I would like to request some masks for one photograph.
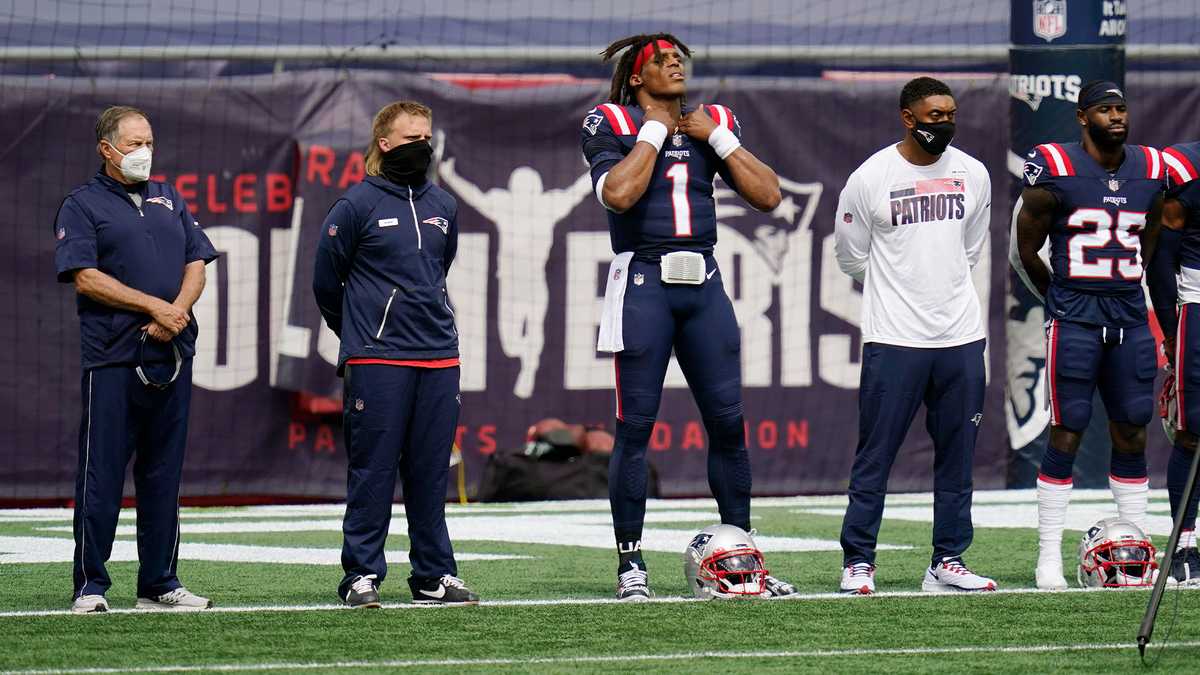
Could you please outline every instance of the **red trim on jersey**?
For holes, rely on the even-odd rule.
[[[1046,145],[1039,145],[1035,147],[1042,155],[1045,163],[1051,175],[1056,177],[1066,175],[1059,169],[1060,164],[1053,151]],[[1061,165],[1065,168],[1065,162]]]
[[[727,107],[714,104],[709,104],[706,111],[710,118],[729,129],[734,131],[733,114]]]
[[[637,134],[639,131],[639,127],[634,121],[627,109],[623,106],[618,106],[619,111],[631,131],[631,134]]]
[[[1043,482],[1056,485],[1072,485],[1073,479],[1069,477],[1064,479],[1053,478],[1039,472],[1037,480]]]
[[[1056,395],[1056,351],[1058,344],[1058,320],[1052,320],[1048,334],[1047,357],[1047,374],[1048,394],[1051,406],[1051,425],[1057,425],[1060,418],[1059,406]]]
[[[1066,170],[1066,175],[1071,176],[1075,176],[1075,170],[1067,152],[1062,146],[1056,143],[1050,144],[1060,153],[1062,161]]]
[[[1189,303],[1184,303],[1179,309],[1177,328],[1175,366],[1177,418],[1176,426],[1177,430],[1188,430],[1186,415],[1185,395],[1183,374],[1185,373],[1184,359],[1186,351],[1183,347],[1186,343],[1186,319]]]
[[[620,386],[619,367],[618,358],[615,353],[613,357],[614,369],[614,377],[616,400],[616,418],[621,421],[624,421],[622,408]]]
[[[1125,484],[1143,484],[1148,482],[1148,477],[1132,478],[1120,477],[1110,473],[1109,478],[1113,481]]]
[[[1164,155],[1168,155],[1182,165],[1188,174],[1187,176],[1182,175],[1173,167],[1168,164],[1167,169],[1170,174],[1175,180],[1176,184],[1182,184],[1197,178],[1197,172],[1194,166],[1187,156],[1172,148],[1167,148],[1162,151]]]
[[[623,110],[621,107],[614,104],[603,104],[598,107],[607,119],[613,132],[618,136],[627,135],[623,131],[624,126],[622,123],[624,119],[617,110]]]
[[[1141,146],[1146,160],[1147,178],[1152,179],[1160,179],[1163,163],[1155,148],[1148,146]]]
[[[346,360],[346,365],[385,365],[435,369],[455,367],[459,366],[460,362],[458,357],[439,359],[412,360],[358,357]]]

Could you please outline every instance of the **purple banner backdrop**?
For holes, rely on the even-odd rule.
[[[460,433],[470,487],[479,479],[487,453],[523,443],[526,426],[545,416],[612,426],[612,360],[593,351],[605,272],[611,253],[604,214],[591,192],[578,141],[580,122],[607,89],[606,83],[580,82],[531,87],[467,79],[321,72],[202,81],[92,80],[1,78],[0,114],[11,131],[0,164],[4,248],[0,320],[5,342],[0,399],[0,500],[61,499],[71,495],[77,454],[79,402],[78,327],[71,288],[54,283],[52,222],[62,197],[97,169],[92,125],[103,106],[123,102],[149,111],[157,144],[154,173],[177,186],[223,257],[209,268],[209,285],[195,310],[201,327],[184,495],[344,497],[345,461],[338,415],[314,415],[295,392],[337,397],[336,340],[321,323],[310,292],[312,259],[324,213],[341,192],[359,179],[373,112],[392,99],[413,98],[433,106],[438,180],[460,200],[461,243],[449,283],[462,337],[464,394]],[[755,213],[728,189],[717,190],[720,237],[717,255],[742,328],[746,418],[756,494],[835,492],[844,490],[857,434],[860,293],[834,262],[832,228],[837,197],[847,175],[872,152],[899,137],[896,103],[900,83],[805,80],[698,80],[689,100],[730,106],[740,118],[746,145],[781,175],[785,200],[773,213]],[[993,172],[993,243],[974,275],[989,318],[991,377],[976,461],[978,487],[1003,487],[1008,448],[1003,413],[1005,258],[1008,234],[1006,82],[989,77],[953,81],[960,110],[956,145],[982,160]],[[681,375],[672,367],[651,449],[666,496],[707,494],[704,433]],[[892,490],[930,489],[933,455],[919,414],[893,473]]]

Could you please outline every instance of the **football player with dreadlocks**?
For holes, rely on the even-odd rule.
[[[646,449],[658,411],[668,362],[673,350],[699,407],[709,439],[708,477],[723,523],[750,530],[751,471],[745,443],[741,390],[740,332],[712,252],[718,235],[712,184],[718,174],[754,208],[770,212],[782,199],[776,173],[741,145],[739,122],[728,108],[718,105],[686,106],[685,61],[691,50],[672,34],[635,35],[612,43],[602,54],[605,62],[618,56],[608,102],[591,109],[582,123],[582,148],[590,167],[596,196],[607,211],[615,257],[609,271],[598,350],[613,352],[616,387],[616,441],[610,465],[609,490],[619,559],[617,598],[636,602],[649,598],[648,578],[640,549],[645,510],[647,475]],[[794,594],[791,585],[767,576],[763,596]]]

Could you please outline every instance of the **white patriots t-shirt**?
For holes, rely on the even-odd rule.
[[[840,269],[863,284],[862,341],[921,348],[955,347],[985,338],[984,316],[970,275],[983,250],[989,232],[991,195],[990,176],[982,163],[954,147],[948,147],[935,163],[927,166],[914,165],[905,160],[895,145],[889,145],[868,158],[849,178],[840,196],[835,219],[836,255]]]

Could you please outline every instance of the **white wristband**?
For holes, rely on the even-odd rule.
[[[662,122],[651,120],[644,123],[637,137],[637,142],[646,142],[655,148],[656,152],[661,151],[662,146],[668,134],[668,129]]]
[[[717,126],[708,138],[708,142],[719,157],[724,160],[737,149],[741,147],[741,143],[733,131],[724,126]]]

